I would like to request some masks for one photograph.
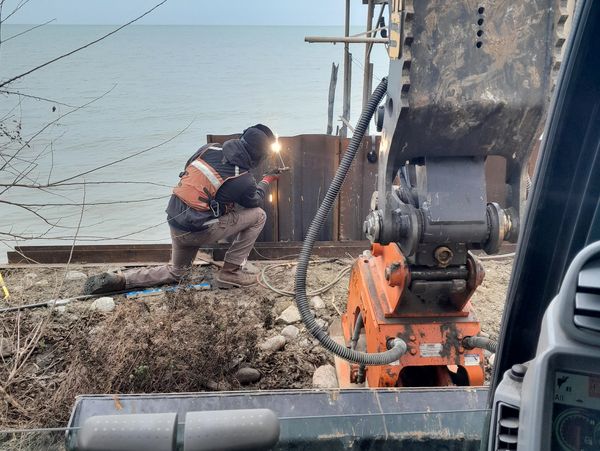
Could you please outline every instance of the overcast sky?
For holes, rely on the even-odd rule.
[[[219,1],[197,0],[170,0],[138,23],[151,24],[271,25],[343,25],[345,0],[223,0]],[[18,12],[8,19],[7,23],[36,24],[55,18],[55,24],[121,24],[149,9],[161,0],[29,0]],[[362,5],[362,0],[351,0],[351,24],[364,26],[366,19],[366,7]],[[5,16],[24,0],[6,0],[1,15]]]

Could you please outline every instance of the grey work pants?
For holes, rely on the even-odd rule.
[[[171,264],[162,266],[127,270],[123,272],[126,283],[126,288],[144,287],[177,282],[188,272],[201,245],[213,243],[230,236],[235,236],[233,243],[225,255],[225,262],[237,265],[242,265],[248,256],[266,221],[266,213],[260,208],[237,210],[222,216],[215,222],[209,225],[207,229],[197,232],[187,232],[171,227],[172,251]]]

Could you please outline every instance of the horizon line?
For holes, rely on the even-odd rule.
[[[344,24],[241,24],[237,23],[221,24],[186,23],[158,23],[154,24],[134,23],[128,26],[236,26],[259,27],[338,27],[343,28]],[[51,22],[43,26],[62,26],[66,25],[71,26],[120,26],[124,24],[120,23],[55,23]],[[2,25],[14,25],[33,26],[40,25],[40,23],[6,23]],[[351,27],[362,27],[362,24],[350,24]]]

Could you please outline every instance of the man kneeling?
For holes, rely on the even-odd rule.
[[[126,270],[122,274],[106,273],[89,277],[84,286],[84,294],[105,293],[139,287],[145,287],[178,282],[189,270],[200,246],[213,243],[230,236],[236,236],[225,256],[223,267],[216,276],[217,287],[225,288],[250,286],[257,283],[256,275],[242,270],[242,266],[246,260],[265,224],[266,214],[260,207],[270,183],[277,179],[277,175],[267,175],[257,184],[249,169],[257,167],[268,153],[274,138],[270,129],[262,124],[258,124],[245,130],[240,139],[227,140],[223,145],[209,144],[202,147],[187,161],[184,172],[180,173],[180,182],[174,189],[166,211],[172,240],[171,264],[157,267]],[[241,208],[233,207],[237,203]]]

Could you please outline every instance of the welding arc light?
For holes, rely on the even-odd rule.
[[[279,153],[281,150],[281,145],[278,140],[278,136],[276,134],[275,139],[276,140],[272,143],[271,148],[273,152]]]

